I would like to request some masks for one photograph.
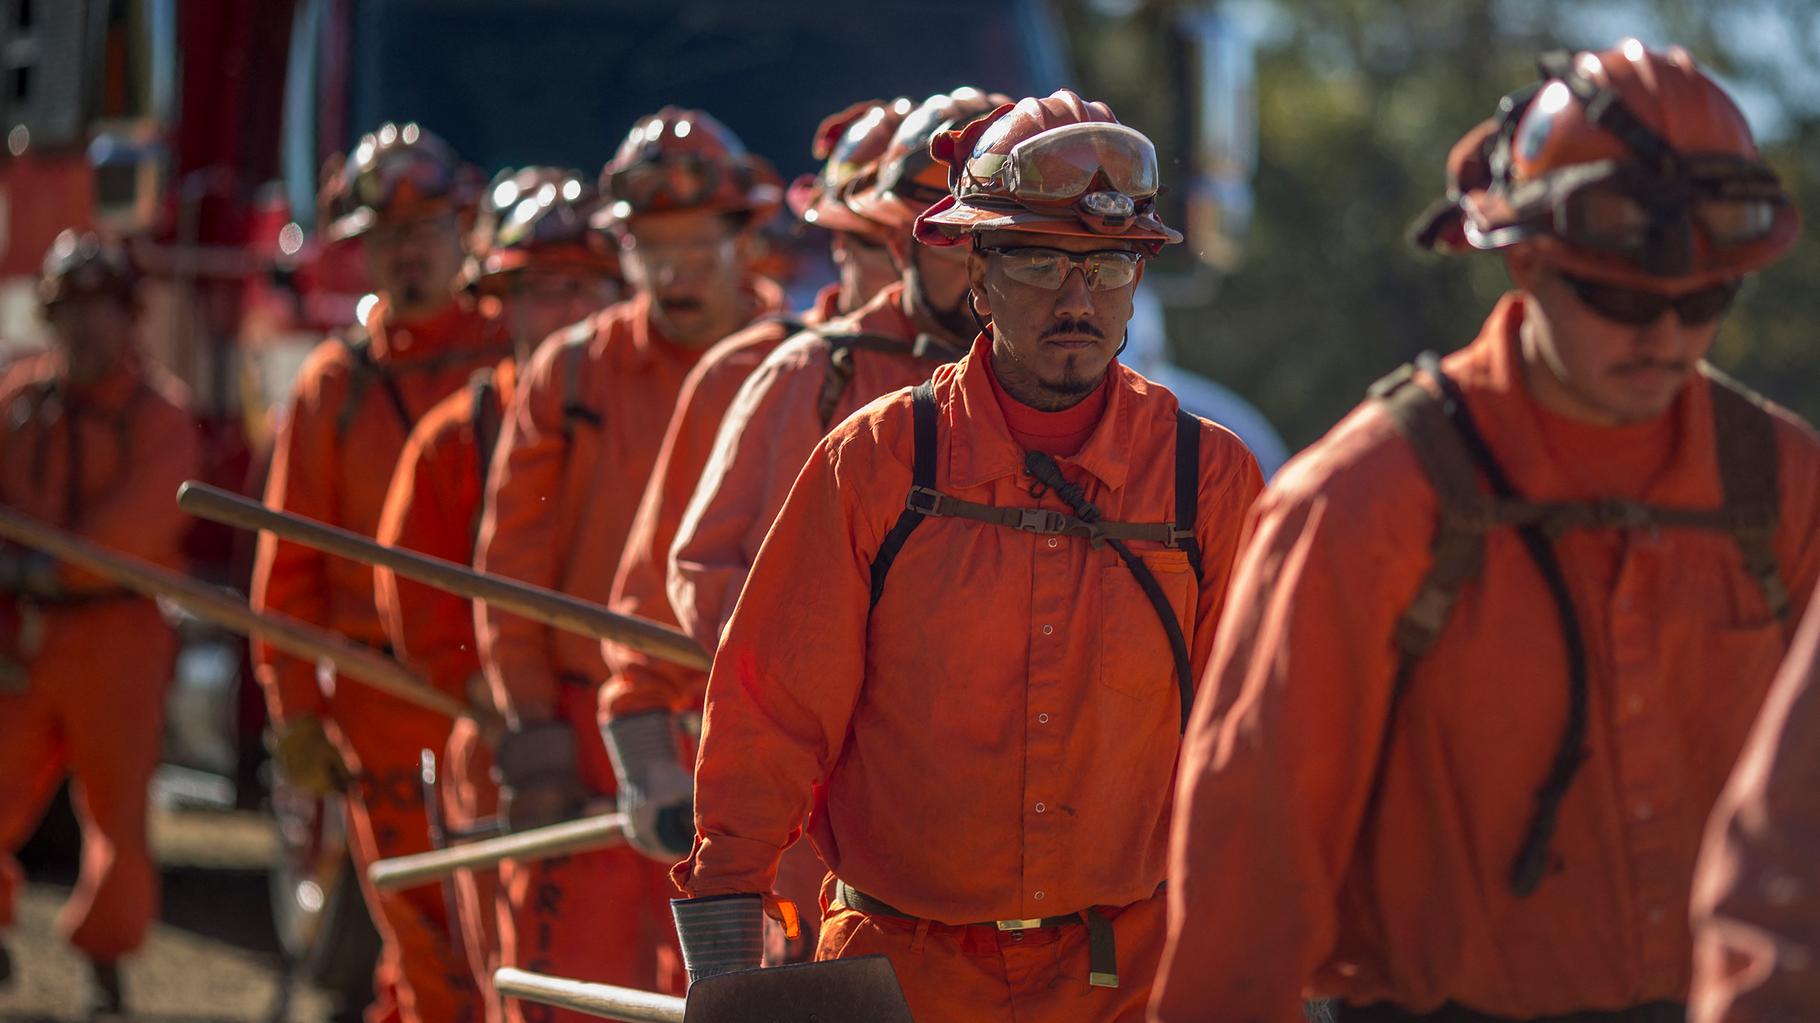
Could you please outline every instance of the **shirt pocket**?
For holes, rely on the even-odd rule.
[[[1099,679],[1103,686],[1137,699],[1175,698],[1179,688],[1170,641],[1158,610],[1129,566],[1116,557],[1101,568],[1101,625]],[[1185,553],[1178,550],[1134,552],[1154,577],[1191,650],[1190,624],[1195,596],[1195,580]]]

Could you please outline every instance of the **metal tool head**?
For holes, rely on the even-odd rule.
[[[736,972],[705,978],[690,985],[683,1023],[914,1023],[889,959],[882,955],[867,956]]]

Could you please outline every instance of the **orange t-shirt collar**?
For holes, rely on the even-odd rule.
[[[1096,428],[1106,409],[1113,371],[1110,366],[1100,385],[1083,400],[1068,408],[1056,411],[1046,411],[1025,404],[1005,391],[988,356],[983,363],[986,375],[1012,438],[1022,449],[1039,451],[1052,456],[1071,456],[1077,454]]]

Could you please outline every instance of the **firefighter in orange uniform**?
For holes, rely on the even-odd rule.
[[[32,550],[0,546],[0,778],[0,931],[14,922],[15,896],[23,880],[12,854],[30,835],[60,781],[71,775],[83,837],[81,873],[57,923],[59,933],[87,956],[98,1012],[121,1012],[123,999],[117,962],[140,945],[158,906],[158,885],[147,837],[148,784],[159,757],[164,698],[176,648],[175,637],[154,603]],[[180,542],[185,522],[173,499],[177,485],[198,471],[197,435],[179,384],[145,363],[136,349],[135,273],[118,242],[65,230],[46,255],[38,290],[53,343],[50,353],[14,362],[0,377],[0,505],[101,546],[172,569],[182,569]],[[11,976],[10,958],[0,944],[0,985]]]
[[[916,238],[937,246],[966,246],[972,306],[992,323],[957,364],[937,368],[931,381],[868,403],[815,446],[764,543],[714,662],[696,776],[694,849],[673,875],[689,897],[672,904],[692,979],[758,964],[757,941],[779,856],[806,831],[831,870],[818,958],[887,955],[921,1023],[1141,1020],[1164,935],[1162,884],[1176,748],[1260,474],[1248,451],[1227,431],[1182,412],[1172,394],[1115,362],[1146,258],[1180,237],[1156,218],[1157,160],[1149,139],[1066,90],[1008,105],[932,142],[954,191],[916,219]]]
[[[265,497],[269,505],[373,536],[396,460],[418,418],[480,370],[496,363],[510,348],[499,325],[454,299],[476,183],[443,141],[414,124],[386,125],[363,139],[326,187],[327,238],[335,243],[357,237],[377,298],[362,323],[321,343],[305,363],[280,428]],[[451,723],[446,718],[343,678],[326,692],[313,665],[255,643],[255,662],[275,724],[274,757],[279,770],[301,787],[325,791],[347,779],[354,859],[361,872],[376,859],[426,851],[430,838],[419,778],[419,752],[443,747]],[[479,1000],[439,891],[431,887],[383,893],[367,888],[367,900],[384,942],[369,1020],[458,1020],[478,1017]],[[389,644],[375,604],[372,571],[361,565],[262,534],[254,571],[253,604],[326,627],[380,650]]]
[[[668,555],[677,524],[710,455],[722,417],[745,378],[786,338],[859,308],[897,276],[879,226],[848,213],[840,197],[846,188],[876,173],[879,158],[912,104],[903,98],[891,101],[865,101],[830,116],[819,125],[811,152],[825,163],[820,173],[803,175],[786,191],[786,203],[801,221],[827,230],[838,279],[821,290],[812,307],[798,316],[764,317],[715,346],[696,365],[682,386],[658,459],[629,532],[611,602],[614,611],[668,624],[676,623],[666,587]],[[667,739],[671,713],[697,711],[707,673],[653,658],[612,642],[602,649],[612,675],[601,693],[600,715],[661,713],[657,738]],[[826,870],[806,847],[786,864],[790,892],[812,900]],[[620,756],[614,762],[622,794],[634,787],[624,784],[628,770],[644,781],[650,765]],[[687,781],[671,739],[660,758]],[[655,857],[668,865],[682,852],[656,845]],[[806,939],[790,951],[813,948]]]
[[[379,542],[466,564],[472,560],[487,469],[513,390],[517,368],[543,338],[618,299],[621,285],[616,247],[586,223],[596,204],[596,189],[573,171],[533,166],[497,176],[485,195],[464,277],[470,299],[504,324],[513,344],[512,356],[474,374],[466,387],[444,399],[418,422],[395,470],[376,534]],[[463,597],[375,569],[376,600],[393,650],[439,689],[469,703],[475,714],[456,723],[437,768],[441,840],[471,831],[497,812],[488,732],[496,730],[499,715],[480,671],[472,604]],[[459,872],[451,882],[463,941],[489,1020],[502,1018],[490,977],[498,964],[498,873],[488,870]]]
[[[614,233],[634,296],[544,341],[525,369],[504,423],[487,488],[475,563],[481,568],[606,604],[631,523],[684,379],[711,345],[779,307],[780,290],[749,272],[753,230],[782,203],[776,174],[712,117],[697,111],[668,108],[639,120],[601,175],[602,206],[595,223]],[[476,622],[482,662],[507,726],[494,754],[503,814],[514,829],[556,822],[579,814],[591,794],[610,796],[616,785],[597,721],[598,690],[607,674],[600,643],[483,607]],[[515,926],[502,929],[502,962],[522,968],[641,987],[677,987],[680,980],[661,867],[631,848],[620,848],[507,867],[501,872]],[[507,1011],[514,1018],[547,1011],[513,1002]]]
[[[1630,39],[1608,52],[1545,56],[1539,85],[1512,95],[1452,152],[1449,197],[1419,226],[1418,239],[1446,249],[1501,249],[1515,285],[1467,347],[1385,378],[1368,401],[1283,472],[1260,504],[1185,750],[1170,878],[1170,949],[1155,1009],[1157,1020],[1296,1020],[1303,991],[1338,998],[1341,1021],[1682,1020],[1691,972],[1688,896],[1701,834],[1820,571],[1820,441],[1798,418],[1762,402],[1702,363],[1742,279],[1788,251],[1800,220],[1730,99],[1678,49],[1657,53]]]
[[[809,452],[832,427],[879,396],[926,380],[937,366],[960,357],[977,327],[966,307],[968,282],[964,251],[914,244],[910,226],[919,213],[947,194],[947,167],[929,157],[928,140],[1009,100],[965,87],[930,97],[900,124],[876,175],[857,181],[840,197],[833,213],[850,222],[870,223],[887,244],[900,277],[865,306],[824,329],[802,333],[763,365],[733,404],[672,545],[669,593],[682,626],[709,650],[718,643],[757,551]],[[626,715],[652,699],[626,694],[611,711]]]
[[[1815,982],[1820,953],[1820,805],[1813,796],[1820,774],[1820,603],[1810,600],[1807,616],[1709,826],[1695,879],[1693,902],[1695,965],[1688,1019],[1692,1023],[1773,1023],[1820,1018],[1820,983]]]

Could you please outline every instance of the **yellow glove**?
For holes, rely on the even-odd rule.
[[[351,774],[316,716],[305,713],[276,728],[268,743],[274,764],[280,774],[287,782],[304,791],[318,795],[345,791],[351,779]]]

